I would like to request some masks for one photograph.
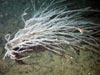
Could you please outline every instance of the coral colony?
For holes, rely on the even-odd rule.
[[[88,8],[84,8],[75,10],[70,10],[67,8],[67,4],[62,4],[67,0],[52,0],[49,2],[46,0],[40,4],[37,2],[31,0],[33,6],[34,12],[33,10],[34,15],[29,19],[27,20],[26,21],[24,17],[28,15],[27,14],[26,11],[29,9],[26,9],[22,15],[22,20],[24,21],[25,25],[25,26],[16,33],[12,39],[10,39],[10,35],[8,33],[5,37],[5,38],[7,41],[6,45],[5,43],[5,48],[6,52],[3,58],[4,59],[6,58],[4,57],[9,57],[11,59],[18,60],[22,60],[30,57],[32,55],[24,56],[23,58],[22,54],[27,53],[38,52],[45,51],[46,50],[54,53],[61,56],[65,56],[64,52],[65,54],[65,51],[67,55],[67,48],[68,46],[70,51],[71,50],[75,51],[78,49],[80,50],[87,49],[99,54],[99,45],[100,47],[99,40],[93,35],[97,35],[100,31],[100,30],[97,29],[100,28],[100,25],[89,20],[81,16],[85,12],[94,12]],[[38,8],[37,7],[36,9],[37,5],[39,5]],[[38,1],[40,0],[35,0]],[[66,45],[66,49],[65,47]],[[36,47],[36,51],[35,49]]]

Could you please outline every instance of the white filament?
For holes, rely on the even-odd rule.
[[[19,50],[15,51],[11,50],[15,47],[20,47],[20,48],[25,46],[28,47],[36,46],[40,45],[51,51],[53,51],[59,53],[59,51],[64,51],[66,50],[59,46],[62,44],[70,45],[74,45],[76,46],[83,41],[88,44],[97,47],[97,46],[98,45],[94,44],[98,42],[93,43],[96,38],[94,40],[89,37],[93,33],[94,27],[100,27],[100,26],[95,24],[90,21],[86,20],[81,17],[81,14],[86,11],[90,11],[89,10],[88,8],[75,10],[65,10],[66,6],[62,7],[58,6],[58,7],[56,6],[55,5],[60,3],[66,0],[60,1],[58,1],[52,0],[50,4],[45,7],[46,8],[42,7],[47,3],[45,1],[42,3],[38,11],[35,11],[36,10],[35,5],[34,10],[35,12],[33,17],[27,20],[24,19],[24,16],[28,14],[26,12],[27,8],[24,12],[24,14],[22,14],[22,20],[23,20],[25,24],[24,28],[19,30],[15,35],[13,39],[11,40],[8,38],[7,44],[5,46],[5,50],[6,48],[7,52],[4,57],[5,58],[6,56],[13,57],[15,56],[11,53],[13,52],[22,53]],[[26,44],[26,42],[30,42],[33,44]],[[10,49],[7,45],[8,44],[12,46],[11,47]],[[56,7],[54,8],[49,8],[53,6],[54,6]],[[98,32],[100,32],[99,30]],[[24,40],[26,41],[23,41]]]

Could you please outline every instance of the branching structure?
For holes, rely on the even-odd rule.
[[[10,57],[10,59],[21,60],[25,58],[27,58],[31,56],[25,57],[20,57],[21,54],[26,52],[28,53],[34,51],[34,47],[36,47],[40,46],[44,48],[44,50],[47,50],[59,55],[64,55],[65,52],[67,52],[64,46],[69,47],[70,47],[70,51],[71,49],[73,50],[77,49],[77,48],[81,50],[83,49],[87,49],[97,53],[100,54],[99,48],[100,44],[99,43],[99,39],[98,39],[92,35],[94,35],[100,33],[100,29],[99,31],[100,25],[95,23],[87,19],[82,17],[82,13],[83,15],[85,11],[86,12],[92,11],[94,10],[90,10],[87,8],[74,10],[70,10],[67,8],[67,4],[62,4],[67,0],[51,0],[49,3],[48,0],[45,0],[42,4],[38,4],[40,0],[36,0],[36,2],[31,0],[32,4],[33,2],[34,12],[34,16],[31,18],[27,20],[23,19],[25,18],[23,17],[27,15],[26,10],[27,12],[27,8],[22,15],[22,20],[23,20],[25,24],[24,28],[19,30],[12,39],[10,39],[10,35],[6,35],[7,44],[6,42],[5,47],[5,48],[7,51],[3,59],[5,59],[6,56]],[[39,48],[35,49],[37,50],[41,49]],[[41,6],[36,6],[39,5]],[[36,8],[37,7],[39,8]]]

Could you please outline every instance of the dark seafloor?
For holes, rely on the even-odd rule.
[[[30,58],[33,58],[25,61],[29,63],[27,64],[18,64],[15,62],[9,59],[3,60],[2,59],[3,56],[5,51],[4,52],[4,48],[5,42],[4,35],[8,33],[12,34],[12,36],[17,32],[19,28],[22,28],[24,24],[21,19],[21,15],[26,8],[28,7],[32,7],[32,4],[30,0],[0,0],[0,75],[100,75],[100,56],[90,51],[83,51],[81,50],[75,59],[73,57],[72,59],[68,58],[68,60],[65,60],[62,58],[53,54],[53,55],[51,58],[48,54],[48,52],[41,53],[37,54]],[[76,2],[75,3],[78,8],[91,6],[93,9],[100,9],[99,4],[99,0],[72,0],[72,2]],[[96,22],[100,21],[100,13],[93,13],[89,15],[86,15],[92,19]],[[32,12],[33,11],[29,11],[29,16],[31,16],[30,12]],[[92,18],[93,17],[95,18]]]

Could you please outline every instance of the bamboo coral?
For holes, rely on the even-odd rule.
[[[100,30],[97,29],[100,28],[100,25],[86,19],[82,17],[82,13],[90,10],[88,8],[73,10],[69,10],[65,4],[63,5],[58,5],[61,3],[67,0],[58,1],[54,0],[51,0],[48,6],[47,1],[48,0],[45,0],[39,7],[37,11],[36,10],[36,6],[34,6],[34,16],[27,20],[24,19],[24,16],[27,15],[26,10],[27,12],[27,8],[22,15],[22,18],[25,24],[24,28],[19,30],[11,40],[10,37],[6,37],[7,42],[5,46],[5,48],[7,51],[4,57],[4,60],[6,56],[10,57],[11,59],[22,60],[22,59],[30,57],[31,56],[26,57],[22,57],[18,58],[16,55],[17,53],[17,55],[21,54],[20,55],[25,52],[29,52],[34,51],[34,47],[38,46],[42,46],[44,49],[55,53],[59,55],[63,55],[63,54],[66,50],[63,46],[63,45],[70,46],[72,47],[69,49],[75,49],[75,47],[80,48],[85,48],[92,49],[89,46],[93,47],[93,49],[92,50],[97,53],[99,53],[99,49],[98,51],[100,44],[96,41],[100,41],[98,39],[91,35],[96,34],[98,34],[100,31]],[[85,47],[78,45],[82,43],[85,43],[86,46]],[[40,49],[39,47],[38,49]]]

